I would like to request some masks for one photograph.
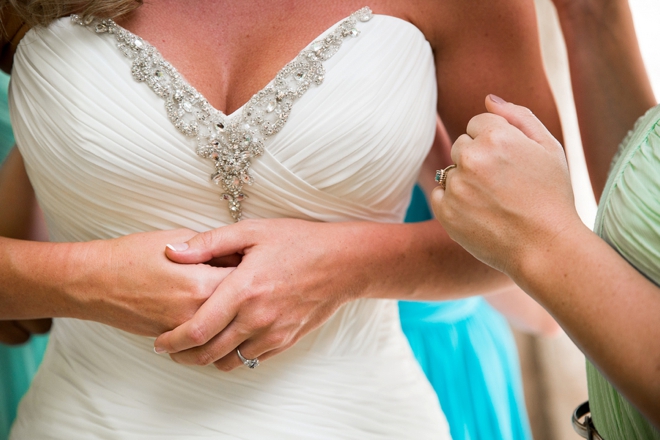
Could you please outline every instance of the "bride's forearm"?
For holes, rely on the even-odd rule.
[[[71,317],[99,322],[137,334],[155,336],[188,320],[233,269],[212,267],[207,265],[179,265],[167,260],[163,251],[167,244],[189,239],[196,234],[191,231],[182,229],[131,234],[120,238],[79,243],[42,243],[0,238],[0,319],[24,319],[46,317]]]
[[[352,247],[352,259],[368,278],[365,289],[361,292],[363,296],[412,300],[443,300],[498,292],[511,286],[512,282],[509,277],[477,260],[449,237],[440,224],[433,220],[421,223],[407,224],[372,224],[355,228],[353,240],[358,244]]]
[[[39,243],[0,237],[0,300],[0,319],[31,319],[47,317],[84,317],[81,313],[81,299],[72,294],[71,284],[84,275],[88,266],[85,261],[90,245],[82,243]]]

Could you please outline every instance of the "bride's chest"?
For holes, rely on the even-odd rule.
[[[228,114],[233,112],[271,81],[280,69],[312,41],[337,22],[364,6],[360,0],[316,3],[294,0],[240,2],[216,0],[197,0],[193,8],[183,2],[162,0],[144,4],[126,19],[119,22],[122,27],[150,42],[213,106]],[[381,8],[386,14],[388,8]]]
[[[203,95],[169,70],[171,65],[154,51],[138,57],[145,43],[126,33],[125,38],[61,21],[41,32],[34,32],[20,47],[15,68],[15,108],[22,114],[18,124],[23,141],[22,151],[34,174],[44,178],[42,187],[69,196],[74,185],[86,201],[112,197],[113,202],[131,203],[132,212],[146,205],[180,212],[185,201],[205,206],[216,205],[226,214],[228,199],[239,199],[249,216],[305,216],[327,220],[352,218],[396,220],[402,214],[420,166],[430,147],[435,129],[435,74],[430,47],[418,30],[400,19],[376,15],[370,20],[345,28],[328,46],[314,44],[337,32],[337,25],[327,30],[298,55],[315,63],[294,62],[278,73],[271,83],[237,111],[227,115],[209,105]],[[195,152],[208,147],[204,159]],[[118,195],[130,187],[132,196]],[[260,150],[250,150],[259,140]]]

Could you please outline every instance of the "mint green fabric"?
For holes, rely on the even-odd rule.
[[[660,105],[639,119],[634,128],[622,143],[615,159],[601,201],[594,230],[638,270],[653,282],[660,287]],[[605,440],[660,440],[660,433],[624,398],[614,388],[591,363],[587,362],[587,374],[591,412],[596,428]]]
[[[7,440],[10,427],[16,415],[16,411],[19,401],[27,390],[40,363],[48,340],[47,336],[32,337],[28,343],[15,347],[10,347],[0,344],[0,440]],[[0,72],[0,163],[2,162],[14,144],[14,140],[9,120],[9,113],[7,103],[7,91],[9,76]]]

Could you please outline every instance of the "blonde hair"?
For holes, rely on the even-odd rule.
[[[143,0],[21,0],[0,0],[0,10],[9,5],[29,26],[46,26],[51,22],[56,19],[76,13],[85,17],[92,16],[100,18],[116,18],[127,14],[142,5]]]

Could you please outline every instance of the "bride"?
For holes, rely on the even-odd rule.
[[[429,181],[437,154],[431,149],[439,113],[452,138],[457,138],[489,92],[529,106],[559,136],[558,119],[541,64],[532,2],[501,0],[466,4],[464,0],[373,1],[368,8],[353,1],[319,3],[293,0],[238,2],[217,0],[136,2],[135,1],[10,1],[36,27],[24,36],[14,58],[10,96],[12,119],[21,159],[47,220],[51,243],[35,243],[0,237],[0,319],[56,318],[44,362],[21,406],[11,438],[449,438],[436,397],[414,359],[399,327],[395,299],[443,299],[510,289],[510,280],[476,261],[449,239],[437,223],[401,224],[420,167]]]

